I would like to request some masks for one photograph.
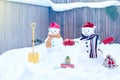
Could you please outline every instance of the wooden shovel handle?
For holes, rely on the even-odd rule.
[[[37,28],[36,27],[36,23],[31,23],[32,30],[33,29]]]
[[[36,27],[36,23],[31,23],[32,31],[32,42],[33,52],[34,54],[34,31]]]

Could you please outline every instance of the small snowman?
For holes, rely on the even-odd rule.
[[[63,45],[63,39],[60,34],[60,26],[55,22],[51,22],[48,29],[48,35],[46,39],[45,38],[45,43],[46,51],[44,55],[43,54],[44,58],[43,56],[44,61],[48,61],[46,63],[51,65],[48,66],[56,66],[62,63],[64,58]],[[47,59],[46,57],[47,55]]]
[[[45,41],[46,47],[48,49],[56,50],[60,50],[62,48],[63,44],[63,39],[60,34],[60,26],[55,22],[51,22],[49,26],[48,33],[48,35]]]
[[[89,22],[85,23],[82,27],[82,30],[80,40],[80,44],[82,48],[82,53],[86,54],[90,57],[88,58],[97,58],[97,54],[98,40],[98,35],[95,34],[95,27],[93,23]]]

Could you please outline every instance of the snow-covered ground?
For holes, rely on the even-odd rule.
[[[116,43],[111,44],[103,45],[105,44],[100,44],[100,48],[103,52],[103,54],[99,52],[99,57],[96,59],[91,59],[86,55],[80,51],[80,46],[77,42],[75,45],[76,46],[67,46],[63,48],[64,49],[60,51],[48,52],[46,48],[44,42],[43,44],[35,46],[35,52],[39,52],[40,60],[37,64],[32,63],[28,62],[28,57],[27,57],[29,52],[32,52],[32,48],[31,47],[27,48],[16,49],[5,52],[1,55],[0,56],[0,80],[119,80],[120,78],[120,57],[120,44],[114,44]],[[108,55],[106,54],[111,54],[114,59],[115,59],[117,64],[119,65],[118,67],[113,69],[105,68],[102,64],[104,60],[105,55]],[[71,63],[75,64],[75,68],[65,68],[67,69],[60,68],[60,64],[63,63],[64,63],[64,59],[66,55],[69,55],[71,59]]]

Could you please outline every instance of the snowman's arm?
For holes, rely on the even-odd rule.
[[[74,39],[75,44],[76,43],[80,43],[82,40],[79,39],[81,38],[76,38],[78,39]]]

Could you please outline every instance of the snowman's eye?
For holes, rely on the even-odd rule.
[[[88,32],[90,31],[89,29]]]

